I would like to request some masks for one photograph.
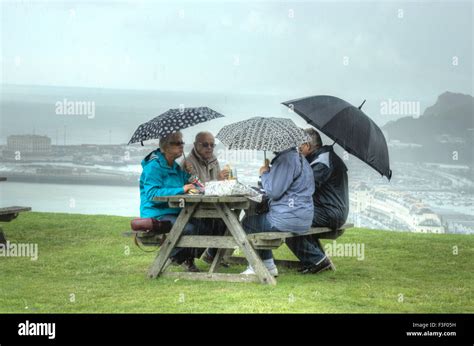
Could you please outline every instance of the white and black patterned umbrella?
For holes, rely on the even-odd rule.
[[[193,108],[171,109],[147,122],[140,125],[134,133],[128,144],[153,139],[158,139],[164,137],[188,127],[217,118],[223,117],[225,116],[207,107],[197,107]]]
[[[266,117],[255,117],[224,126],[215,137],[230,149],[245,150],[268,150],[277,152],[298,146],[308,141],[307,135],[303,130],[296,126],[292,120],[284,118]]]

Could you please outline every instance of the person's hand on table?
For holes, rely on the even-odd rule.
[[[229,175],[229,169],[225,168],[221,170],[218,175],[218,180],[224,180],[228,179]]]
[[[195,188],[194,184],[187,184],[183,186],[184,192],[186,193],[190,190]]]

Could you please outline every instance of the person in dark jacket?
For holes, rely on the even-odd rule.
[[[333,150],[333,145],[327,145],[323,146],[321,138],[318,132],[311,128],[305,130],[311,140],[310,142],[303,144],[300,148],[301,153],[306,157],[313,171],[316,189],[313,196],[314,210],[313,227],[328,227],[332,229],[336,229],[342,226],[345,222],[348,216],[349,208],[348,183],[347,168],[343,161]]]
[[[299,149],[311,166],[313,173],[315,185],[315,191],[313,195],[314,215],[312,225],[314,227],[328,227],[332,229],[336,229],[342,226],[345,222],[347,218],[349,210],[348,185],[347,167],[341,159],[333,150],[333,146],[323,145],[319,134],[315,129],[305,129],[310,141],[301,145]],[[303,264],[302,273],[317,273],[330,268],[331,263],[325,254],[318,239],[310,236],[291,238],[287,239],[287,245],[295,254]]]

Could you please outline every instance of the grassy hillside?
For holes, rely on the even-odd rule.
[[[66,313],[107,312],[175,312],[179,313],[200,312],[250,313],[257,312],[339,312],[343,313],[412,312],[443,313],[474,312],[472,296],[473,281],[474,237],[461,235],[436,235],[387,232],[352,228],[337,243],[365,243],[365,259],[360,261],[355,257],[332,257],[338,271],[304,276],[293,270],[281,268],[277,286],[269,287],[254,283],[232,283],[188,281],[169,278],[148,279],[145,274],[156,253],[145,253],[133,245],[132,240],[121,236],[122,232],[129,229],[129,219],[123,217],[41,213],[24,213],[15,221],[0,224],[11,243],[38,243],[39,255],[36,261],[23,257],[0,257],[1,272],[0,291],[0,312]],[[276,258],[294,258],[285,246],[274,253]],[[244,266],[233,266],[227,271],[236,272],[243,270]],[[204,269],[208,266],[199,260],[197,265]]]

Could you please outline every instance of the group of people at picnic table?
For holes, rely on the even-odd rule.
[[[324,145],[318,132],[312,128],[304,130],[308,136],[308,143],[276,153],[271,163],[266,160],[259,173],[263,189],[268,198],[268,212],[255,215],[246,215],[241,222],[246,233],[289,231],[295,233],[304,233],[312,227],[327,227],[334,229],[341,227],[347,219],[349,208],[347,168],[343,161],[333,150],[333,145]],[[160,139],[159,148],[147,155],[142,162],[143,170],[140,179],[140,213],[142,218],[152,218],[175,223],[181,208],[170,208],[166,202],[155,202],[154,198],[160,196],[170,196],[188,193],[194,186],[189,179],[195,175],[203,182],[228,179],[230,171],[227,167],[222,169],[214,153],[215,143],[214,136],[208,132],[201,132],[196,135],[193,148],[180,165],[176,160],[184,153],[184,145],[182,133],[178,131]],[[300,272],[304,274],[318,273],[331,267],[331,262],[315,236],[307,235],[286,239],[286,244],[300,261],[302,265]],[[195,258],[202,258],[207,263],[212,263],[218,249],[173,248],[170,258],[172,263],[183,266],[186,271],[195,272],[199,271],[194,262]],[[221,219],[206,219],[192,218],[184,228],[183,235],[223,235],[227,228]],[[278,270],[274,262],[272,250],[258,250],[257,252],[272,276],[278,276]],[[254,269],[249,265],[242,274],[255,274]]]

